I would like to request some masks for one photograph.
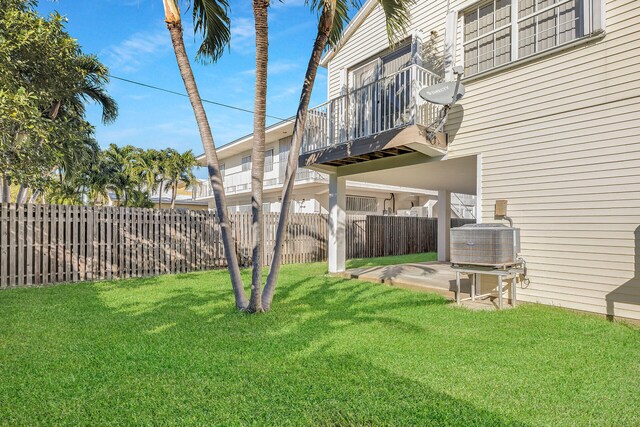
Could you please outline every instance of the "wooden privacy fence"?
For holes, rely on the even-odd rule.
[[[438,220],[433,218],[401,216],[376,216],[352,215],[347,217],[346,230],[346,258],[362,258],[410,254],[437,251],[437,228]],[[476,221],[469,219],[451,219],[451,227],[457,227]]]
[[[225,267],[226,263],[219,226],[213,212],[111,207],[98,208],[81,206],[0,204],[0,288],[77,281],[148,276],[169,273],[177,273]],[[437,251],[437,220],[416,217],[368,216],[347,216],[346,237],[347,258],[357,258]],[[317,214],[291,214],[283,249],[283,263],[305,263],[327,260],[328,216]],[[250,265],[252,245],[251,213],[236,213],[230,215],[236,243],[236,254],[242,266]],[[264,216],[265,265],[271,263],[279,213],[269,213]],[[474,221],[466,220],[452,220],[453,227]]]
[[[0,288],[12,286],[37,285],[61,282],[137,277],[217,268],[226,266],[219,225],[212,212],[110,207],[97,208],[81,206],[0,204]],[[283,263],[300,263],[326,260],[327,216],[306,214],[292,214],[288,225],[283,254]],[[248,212],[230,215],[236,239],[236,251],[241,263],[246,264],[251,255],[251,217]],[[266,263],[271,261],[278,214],[265,214],[265,245]]]

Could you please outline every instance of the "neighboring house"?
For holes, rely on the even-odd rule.
[[[194,188],[198,188],[201,182],[199,182],[193,186],[187,186],[183,183],[179,183],[175,203],[175,208],[178,209],[203,210],[207,210],[209,207],[207,201],[197,200],[194,197],[195,192]],[[161,196],[158,189],[148,196],[154,204],[155,209],[160,207],[160,201],[163,209],[169,209],[171,205],[172,190],[169,185],[165,185]]]
[[[347,185],[346,208],[349,213],[358,214],[396,214],[428,216],[434,216],[433,206],[437,201],[437,192],[426,189],[348,181]],[[225,191],[230,212],[251,212],[251,151],[254,137],[250,134],[218,148],[217,151],[224,177]],[[287,159],[291,140],[293,121],[287,120],[271,126],[266,130],[266,142],[263,208],[265,212],[279,212]],[[293,198],[290,208],[292,212],[303,213],[328,213],[329,191],[327,174],[300,167],[296,176]],[[453,216],[458,217],[473,218],[475,211],[475,200],[473,196],[457,195],[451,206]],[[210,209],[214,207],[213,195],[209,182],[203,179],[193,192],[195,201],[209,201]],[[204,166],[204,156],[199,156],[198,161]]]
[[[175,209],[204,210],[209,210],[209,205],[207,201],[199,200],[195,199],[194,195],[196,191],[190,186],[187,186],[183,183],[179,183],[175,204]],[[159,189],[149,194],[149,198],[154,205],[154,208],[171,209],[171,196],[172,198],[171,188],[164,187],[163,190],[162,195],[159,194]],[[117,195],[113,192],[108,192],[109,200],[108,206],[119,206],[119,201]],[[201,184],[200,182],[194,187],[198,188]]]
[[[203,210],[208,210],[209,208],[207,201],[202,201],[194,200],[192,196],[188,195],[189,196],[177,196],[175,203],[175,209]],[[166,197],[162,197],[162,209],[171,209],[171,197]],[[159,198],[156,196],[150,198],[154,205],[156,209],[160,207]]]
[[[439,199],[446,200],[454,191],[478,196],[478,222],[494,222],[495,200],[508,199],[510,215],[522,234],[522,254],[528,261],[530,285],[518,292],[526,300],[640,320],[640,79],[640,2],[632,0],[510,0],[444,2],[420,0],[412,7],[407,39],[391,50],[388,44],[383,13],[376,0],[368,0],[351,22],[337,48],[326,53],[321,64],[328,68],[328,102],[311,110],[300,164],[329,175],[331,231],[343,236],[346,189],[344,180],[439,190]],[[443,132],[433,134],[442,108],[420,100],[417,91],[442,79],[454,80],[453,66],[464,66],[465,97],[451,110]],[[344,242],[335,236],[329,239],[329,270],[344,271]],[[449,257],[447,220],[439,222],[439,258],[446,261]]]

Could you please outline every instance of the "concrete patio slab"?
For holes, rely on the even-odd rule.
[[[455,272],[447,262],[432,261],[428,262],[403,264],[375,267],[365,267],[350,269],[340,275],[347,278],[380,283],[418,291],[436,292],[451,300],[455,300],[456,277]],[[478,299],[474,302],[463,300],[462,305],[471,309],[488,309],[497,308],[492,298]],[[461,282],[461,292],[464,296],[470,294],[471,286],[471,280],[466,275],[462,275]],[[505,308],[510,307],[506,303]]]

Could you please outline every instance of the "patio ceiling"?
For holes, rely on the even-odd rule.
[[[358,165],[339,168],[338,172],[340,176],[346,176],[348,180],[380,184],[418,188],[428,190],[449,190],[453,192],[476,195],[477,156],[468,156],[444,160],[435,159],[417,153],[396,157],[395,163],[376,161],[360,164],[364,167],[357,168]],[[369,166],[365,170],[364,166]]]

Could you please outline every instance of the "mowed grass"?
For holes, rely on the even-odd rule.
[[[438,295],[326,276],[326,264],[284,266],[272,313],[250,316],[235,312],[227,272],[218,271],[97,283],[75,284],[0,292],[0,423],[8,425],[140,425],[161,424],[220,425],[575,425],[640,425],[640,330],[636,327],[550,307],[530,305],[499,312],[475,312],[455,307]]]
[[[384,266],[400,264],[413,263],[428,262],[437,260],[437,253],[431,253],[423,253],[395,256],[368,258],[360,258],[347,260],[347,268],[356,268],[367,267]]]

